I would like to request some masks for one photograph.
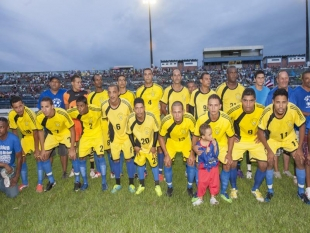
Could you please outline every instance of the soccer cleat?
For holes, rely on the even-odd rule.
[[[113,179],[115,179],[115,175],[112,171],[110,174],[110,178]]]
[[[36,192],[41,193],[43,192],[43,185],[41,184],[37,184],[36,188]]]
[[[190,197],[192,198],[194,196],[193,193],[193,188],[191,187],[192,188],[187,188],[187,192]]]
[[[111,189],[111,193],[113,193],[113,194],[119,191],[122,187],[121,185],[116,185],[118,184],[114,185],[112,191]]]
[[[290,171],[283,171],[283,174],[289,177],[293,177],[293,176]]]
[[[229,203],[232,203],[232,199],[229,197],[227,193],[223,194],[221,194],[220,197],[225,201]]]
[[[164,181],[164,175],[163,174],[159,174],[159,180],[160,182]]]
[[[56,184],[56,182],[51,183],[49,182],[48,182],[44,191],[46,192],[51,190]]]
[[[85,191],[88,187],[88,184],[84,183],[80,189],[81,191]]]
[[[145,189],[146,188],[141,186],[143,185],[140,184],[136,192],[134,193],[137,195],[141,194]]]
[[[28,185],[22,184],[20,184],[18,188],[19,189],[19,193],[20,192],[24,189],[28,187]],[[9,179],[9,178],[8,177],[8,179]]]
[[[267,192],[266,196],[264,200],[266,202],[270,202],[272,198],[274,195],[273,193]]]
[[[128,189],[130,193],[135,193],[136,192],[135,187],[132,183],[131,185],[129,185]]]
[[[96,171],[94,176],[92,177],[93,179],[96,178],[101,177],[101,173],[97,171]]]
[[[108,186],[107,183],[103,183],[105,184],[102,184],[102,191],[104,191],[108,190]]]
[[[71,171],[69,175],[69,177],[74,177],[74,170],[72,168]]]
[[[94,169],[91,169],[90,173],[90,177],[93,178],[94,178],[95,174],[96,174]]]
[[[297,185],[298,184],[297,179],[296,175],[295,177],[294,175],[293,180],[294,184]]]
[[[74,185],[74,191],[76,191],[76,192],[80,190],[81,184],[80,182],[75,182]]]
[[[253,194],[257,201],[262,202],[264,202],[264,199],[261,193],[257,188],[255,191],[251,191],[252,195]]]
[[[310,205],[310,201],[305,193],[300,194],[298,193],[297,192],[297,196],[306,204]]]
[[[155,186],[155,191],[158,197],[159,195],[159,197],[162,196],[162,191],[160,186],[158,185]]]
[[[215,197],[211,197],[210,202],[211,205],[218,205],[219,203],[216,199]]]
[[[244,177],[243,173],[241,169],[238,169],[237,173],[237,177],[241,178],[245,178]]]
[[[233,188],[232,190],[231,188],[230,197],[232,199],[236,199],[239,197],[237,196],[238,190]]]
[[[166,193],[168,197],[171,197],[173,193],[173,187],[168,187],[167,192]]]
[[[281,179],[282,177],[279,171],[275,172],[277,171],[274,172],[274,177],[277,178]]]
[[[62,179],[67,179],[68,177],[68,176],[67,172],[63,172]]]
[[[199,198],[197,198],[197,200],[192,203],[194,207],[195,206],[198,206],[202,204],[203,202],[203,200]]]
[[[251,171],[247,171],[246,178],[248,179],[252,179],[252,172]]]

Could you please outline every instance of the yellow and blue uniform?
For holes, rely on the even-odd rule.
[[[44,145],[45,150],[50,150],[56,147],[60,144],[64,144],[67,148],[71,147],[71,134],[69,129],[74,126],[74,122],[65,110],[60,108],[55,108],[55,115],[50,118],[46,117],[41,110],[37,114],[37,124],[38,130],[42,130],[46,128],[48,134],[45,140]]]
[[[13,110],[10,111],[8,116],[9,122],[9,126],[10,128],[15,130],[19,129],[22,135],[21,143],[23,151],[23,156],[24,156],[33,152],[34,152],[35,147],[34,143],[33,132],[35,130],[37,130],[36,119],[36,115],[32,110],[25,106],[23,116],[20,116]]]
[[[236,87],[237,88],[231,89],[229,88],[226,83],[222,83],[222,84],[218,86],[216,90],[216,94],[221,98],[222,102],[222,108],[224,112],[226,112],[232,107],[241,101],[242,94],[245,88],[240,84],[238,83]]]
[[[162,97],[160,101],[165,104],[167,105],[167,112],[170,113],[172,104],[176,101],[180,101],[183,105],[185,112],[190,101],[190,95],[189,90],[185,87],[184,87],[179,91],[178,92],[173,89],[171,85],[165,89]]]
[[[76,107],[68,110],[68,114],[69,114],[71,118],[80,120],[82,127],[82,132],[80,140],[79,151],[79,157],[84,157],[91,154],[93,149],[98,155],[104,154],[103,135],[101,129],[101,108],[90,104],[88,107],[88,113],[81,115]]]
[[[151,167],[156,167],[157,165],[157,154],[153,155],[150,151],[151,149],[154,145],[154,132],[158,132],[159,130],[159,125],[154,115],[150,112],[146,111],[145,113],[145,117],[143,122],[137,121],[135,113],[132,113],[129,117],[128,121],[127,134],[133,134],[135,138],[135,145],[139,145],[141,149],[137,155],[136,154],[134,162],[139,166],[143,166],[146,162],[146,158],[149,162]],[[156,141],[155,144],[156,146]]]
[[[194,134],[195,136],[200,137],[199,129],[201,125],[205,123],[210,125],[212,129],[212,134],[213,138],[217,140],[219,147],[219,154],[218,158],[221,163],[226,164],[225,158],[227,153],[228,147],[228,138],[226,137],[233,137],[235,133],[233,123],[230,117],[225,113],[221,111],[220,110],[218,119],[215,121],[211,121],[209,114],[209,112],[207,112],[199,117],[197,120],[195,129]]]
[[[190,101],[189,105],[194,108],[194,116],[197,121],[198,117],[205,113],[207,111],[208,101],[209,96],[213,94],[216,94],[216,92],[211,89],[210,89],[208,93],[204,93],[199,89],[197,89],[192,92]]]
[[[169,155],[173,161],[177,152],[182,152],[184,160],[188,158],[190,154],[191,150],[191,133],[193,133],[195,129],[195,124],[196,122],[193,116],[189,113],[184,113],[184,115],[181,123],[176,124],[171,113],[163,118],[159,134],[163,137],[166,137],[166,148]]]
[[[242,103],[238,103],[238,104],[230,109],[227,113],[232,120],[234,125],[235,135],[239,140],[239,142],[235,142],[233,147],[232,158],[234,160],[242,160],[244,152],[249,151],[251,161],[252,160],[268,161],[263,144],[261,142],[257,143],[254,141],[257,139],[258,123],[261,116],[264,110],[264,106],[260,104],[256,103],[255,104],[253,112],[249,113],[244,112],[242,105]]]

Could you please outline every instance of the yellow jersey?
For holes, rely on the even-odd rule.
[[[89,104],[88,107],[88,111],[85,115],[80,115],[79,112],[76,107],[67,110],[67,111],[71,118],[75,119],[80,120],[82,127],[82,133],[81,135],[84,139],[85,137],[92,138],[102,137],[101,124],[101,108],[98,107],[94,105]]]
[[[209,114],[209,112],[207,112],[199,117],[196,124],[194,134],[195,136],[200,137],[199,129],[201,125],[205,123],[209,125],[212,129],[212,134],[213,138],[217,140],[219,146],[227,146],[228,142],[227,136],[228,137],[233,137],[235,133],[233,123],[230,117],[225,113],[221,111],[220,110],[218,119],[215,121],[211,121]]]
[[[146,111],[148,111],[152,113],[157,117],[159,118],[160,116],[160,107],[159,103],[163,95],[163,88],[159,85],[155,83],[152,83],[154,84],[150,87],[146,87],[143,85],[138,88],[136,92],[136,96],[141,98],[144,100],[145,106]]]
[[[111,107],[108,100],[104,102],[103,103],[101,109],[103,118],[107,118],[108,120],[108,124],[110,140],[112,142],[122,143],[125,140],[129,139],[129,138],[126,132],[127,132],[127,128],[128,118],[132,111],[131,105],[128,101],[124,99],[120,99],[120,102],[118,106],[114,109]]]
[[[24,112],[23,116],[20,116],[13,110],[10,111],[8,117],[9,123],[9,127],[14,130],[18,128],[23,136],[32,136],[34,130],[37,130],[36,119],[36,114],[29,108],[25,106],[24,108]]]
[[[67,110],[65,110],[61,108],[55,108],[55,115],[50,118],[46,117],[41,110],[37,114],[37,126],[39,130],[43,130],[43,128],[47,128],[46,129],[49,134],[65,135],[68,135],[70,132],[70,128],[74,125],[73,121],[66,111]]]
[[[144,153],[149,153],[149,152],[153,145],[154,141],[154,132],[158,132],[159,130],[159,125],[153,113],[146,111],[145,113],[145,117],[143,122],[137,121],[135,113],[131,113],[130,117],[129,115],[127,130],[127,134],[133,134],[135,138],[135,142],[137,143]]]
[[[124,99],[128,101],[130,104],[132,109],[134,106],[135,94],[131,91],[130,90],[126,90],[126,92],[122,94],[119,95],[119,97]]]
[[[104,101],[109,99],[107,90],[103,90],[102,92],[92,92],[87,96],[87,100],[88,104],[92,104],[98,106],[96,107],[101,107],[101,105]]]
[[[160,101],[167,105],[167,112],[170,113],[172,104],[176,101],[178,101],[182,102],[184,110],[186,111],[186,108],[190,101],[190,95],[189,90],[185,87],[183,87],[180,91],[176,92],[172,87],[172,85],[171,85],[166,88],[165,89],[161,100]]]
[[[194,109],[194,115],[195,119],[198,119],[199,116],[203,114],[207,111],[208,101],[209,96],[213,94],[216,94],[216,92],[211,89],[210,89],[208,93],[205,93],[201,92],[200,88],[198,89],[197,89],[192,92],[190,101],[189,105],[193,107]]]
[[[274,114],[273,108],[273,104],[268,105],[263,112],[261,117],[259,121],[258,127],[262,130],[268,130],[269,132],[269,138],[271,138],[277,141],[281,142],[285,141],[285,138],[289,136],[296,136],[294,128],[294,124],[298,127],[305,123],[305,118],[300,109],[295,105],[289,102],[287,106],[286,112],[282,118],[278,119]]]
[[[257,137],[258,125],[259,120],[263,112],[265,107],[259,103],[255,103],[254,110],[252,113],[246,113],[244,112],[242,107],[242,103],[238,103],[237,105],[228,110],[227,114],[229,115],[232,120],[234,125],[235,135],[239,140],[241,142],[254,142]]]
[[[226,83],[222,83],[222,84],[218,86],[216,90],[216,94],[221,98],[222,102],[222,109],[225,113],[226,112],[232,107],[241,101],[242,94],[245,88],[240,84],[238,83],[236,88],[232,89],[229,88]]]

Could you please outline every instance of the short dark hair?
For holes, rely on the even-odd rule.
[[[124,77],[126,82],[127,80],[127,79],[125,75],[122,74],[117,77],[117,80],[118,82],[120,77]]]
[[[41,101],[42,102],[49,102],[52,106],[53,104],[53,102],[51,98],[49,97],[43,97]]]
[[[211,75],[207,72],[202,72],[199,78],[199,79],[203,79],[203,76],[206,75]]]
[[[108,87],[108,89],[112,87],[116,87],[119,92],[119,88],[118,85],[114,84],[110,84]]]
[[[254,96],[255,100],[256,98],[256,94],[253,88],[247,88],[243,91],[242,95],[242,99],[244,96]]]
[[[0,122],[3,122],[7,124],[8,126],[8,119],[4,117],[0,117]]]
[[[205,131],[208,129],[211,129],[211,126],[206,123],[204,123],[199,127],[199,131],[200,135],[201,136],[205,135]]]
[[[303,79],[305,75],[310,73],[310,70],[307,70],[303,72],[301,78],[302,76],[302,80]]]
[[[93,83],[95,80],[95,76],[99,76],[102,77],[101,74],[94,74],[92,78]]]
[[[74,82],[76,78],[80,78],[82,77],[77,74],[74,74],[71,78],[71,82]]]
[[[264,71],[260,70],[257,70],[255,73],[255,77],[256,79],[257,75],[262,74],[265,76],[265,75]]]
[[[144,107],[144,100],[142,98],[138,97],[134,100],[134,106],[137,104],[142,104]]]
[[[87,104],[87,98],[86,97],[82,95],[83,96],[79,96],[76,101],[77,102],[84,102],[82,103]]]
[[[285,90],[287,89],[281,88],[277,89],[273,94],[273,99],[272,97],[273,101],[276,97],[281,95],[282,96],[286,96],[287,100],[288,98],[288,92]]]
[[[152,73],[153,75],[152,69],[150,68],[144,68],[143,71],[143,75],[146,70],[150,70]]]
[[[222,104],[222,100],[220,98],[217,94],[213,94],[209,96],[208,101],[208,102],[212,99],[217,99],[218,100],[220,104]]]
[[[17,96],[11,96],[10,101],[10,105],[13,106],[13,104],[19,102],[20,100],[23,104],[22,98],[21,100],[21,97]]]
[[[171,111],[173,107],[178,106],[182,106],[182,111],[184,108],[183,103],[180,101],[176,101],[172,103],[174,104],[171,105]]]

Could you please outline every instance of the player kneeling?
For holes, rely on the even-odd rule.
[[[206,124],[202,124],[199,129],[201,138],[197,144],[202,152],[198,157],[198,165],[197,163],[198,171],[198,187],[197,198],[193,198],[192,201],[194,206],[197,206],[203,203],[203,197],[208,187],[211,195],[210,204],[213,205],[219,204],[215,197],[219,192],[219,185],[220,187],[219,176],[218,159],[219,151],[217,142],[213,139],[212,134],[212,130],[210,126]]]
[[[134,112],[129,116],[127,134],[128,134],[135,151],[136,155],[134,161],[138,167],[138,173],[140,184],[136,192],[137,195],[142,193],[145,189],[144,178],[144,173],[146,165],[146,159],[148,160],[151,167],[154,178],[155,184],[155,191],[158,196],[162,195],[161,187],[159,185],[159,171],[157,159],[156,146],[158,135],[159,127],[158,123],[155,118],[154,114],[146,111],[145,110],[144,100],[141,98],[136,98],[134,101]]]
[[[79,169],[84,183],[80,189],[85,191],[88,187],[88,184],[86,162],[86,156],[91,155],[91,152],[94,150],[98,158],[99,167],[102,178],[102,190],[104,191],[108,189],[106,181],[106,162],[104,158],[104,142],[103,135],[101,129],[101,108],[96,107],[95,105],[87,105],[87,98],[84,96],[79,96],[76,101],[76,107],[68,110],[68,114],[74,119],[80,120],[82,125],[82,135],[79,142]],[[78,181],[75,186],[75,191],[78,191],[80,184]]]

